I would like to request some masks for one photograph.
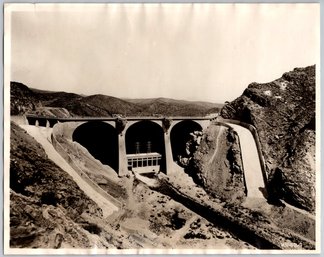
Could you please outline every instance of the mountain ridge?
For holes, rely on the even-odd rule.
[[[193,115],[200,116],[204,116],[219,110],[224,105],[209,102],[199,101],[178,100],[164,97],[140,99],[120,98],[108,95],[97,94],[86,96],[68,92],[60,91],[52,91],[36,89],[27,86],[22,83],[11,81],[11,115],[17,115],[27,113],[35,113],[40,106],[44,112],[44,107],[59,108],[64,108],[73,116],[88,116],[92,117],[99,116],[113,116],[117,114],[125,116],[149,116],[153,115],[172,116],[189,116]],[[38,106],[34,106],[36,102]]]

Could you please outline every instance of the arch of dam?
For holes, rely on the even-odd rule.
[[[72,141],[76,141],[86,148],[93,156],[104,164],[108,165],[114,169],[120,177],[128,174],[130,169],[144,170],[148,166],[158,169],[166,174],[180,168],[174,161],[177,155],[185,152],[186,143],[191,135],[195,131],[201,131],[207,128],[211,121],[211,117],[129,117],[125,118],[117,117],[79,117],[63,118],[49,117],[34,115],[26,115],[26,120],[29,125],[55,128],[54,125],[60,123],[64,123],[64,128],[59,131],[62,136]]]

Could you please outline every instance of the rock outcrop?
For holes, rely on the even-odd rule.
[[[241,96],[224,106],[221,111],[221,117],[229,119],[234,119],[251,124],[256,127],[259,135],[263,153],[266,163],[269,180],[268,189],[271,200],[283,199],[288,202],[298,207],[314,212],[315,208],[315,105],[315,66],[310,66],[305,68],[296,68],[292,71],[284,73],[282,77],[272,82],[263,84],[251,83]]]
[[[185,170],[194,180],[197,184],[201,186],[212,195],[225,201],[230,202],[241,202],[245,197],[245,189],[242,163],[238,141],[238,137],[233,129],[223,126],[213,124],[207,128],[200,140],[199,143]]]
[[[178,164],[182,167],[187,167],[193,157],[201,142],[202,136],[203,135],[202,131],[195,131],[191,133],[190,132],[189,139],[186,143],[184,153],[183,151],[183,155],[178,155],[176,159]]]

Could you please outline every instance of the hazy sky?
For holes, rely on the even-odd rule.
[[[31,5],[25,5],[24,11],[11,11],[11,80],[22,82],[30,87],[48,90],[74,92],[88,95],[93,94],[104,94],[118,97],[137,98],[164,97],[193,100],[205,100],[215,102],[223,102],[238,97],[250,82],[268,82],[280,77],[285,72],[297,67],[302,67],[315,64],[319,58],[319,4],[281,5],[276,4],[254,5],[214,4],[216,5],[190,4],[180,5],[170,4],[88,5],[55,5],[53,9],[46,5]]]

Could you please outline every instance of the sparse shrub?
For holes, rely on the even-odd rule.
[[[100,235],[99,234],[101,233],[102,229],[97,225],[93,223],[91,223],[83,225],[83,228],[88,231],[92,234]]]
[[[191,231],[189,232],[188,233],[184,235],[184,239],[205,239],[203,240],[207,239],[207,236],[206,235],[199,232],[197,233],[195,233]]]
[[[186,220],[180,217],[179,218],[179,214],[180,213],[176,212],[172,215],[171,220],[171,224],[172,222],[171,227],[172,229],[177,230],[181,228],[185,225],[186,221]]]

